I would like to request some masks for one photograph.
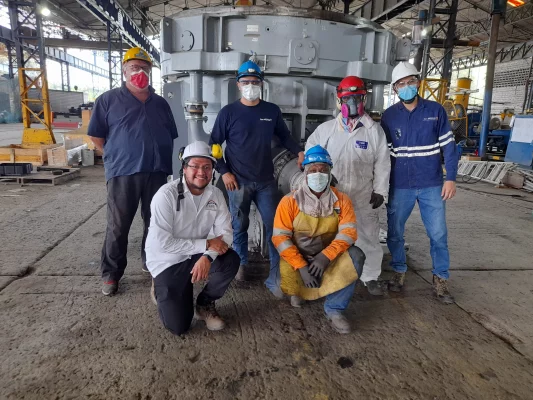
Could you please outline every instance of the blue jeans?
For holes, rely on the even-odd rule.
[[[326,300],[324,304],[324,310],[327,315],[339,314],[346,309],[353,295],[357,280],[349,285],[342,289],[326,296]],[[351,246],[348,251],[359,277],[361,276],[365,260],[365,256],[361,249],[355,246]]]
[[[445,279],[449,278],[449,256],[447,240],[447,231],[445,209],[445,203],[441,196],[442,186],[419,189],[400,189],[390,188],[387,209],[388,223],[387,244],[392,256],[391,266],[395,272],[405,273],[407,270],[404,235],[405,225],[413,209],[414,205],[418,201],[421,216],[428,236],[430,240],[430,250],[433,266],[433,274]]]
[[[280,197],[276,181],[273,180],[268,182],[239,183],[239,190],[228,191],[230,210],[232,218],[233,238],[233,247],[239,256],[242,265],[248,264],[248,237],[249,217],[251,202],[254,201],[262,219],[266,232],[266,238],[268,242],[270,265],[270,271],[268,279],[265,282],[265,286],[270,290],[279,290],[280,285],[279,254],[272,242],[273,224],[276,210]]]

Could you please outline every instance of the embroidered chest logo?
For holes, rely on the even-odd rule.
[[[399,128],[397,128],[394,132],[396,139],[400,139],[402,135],[401,129]]]
[[[260,118],[260,121],[272,122],[272,119],[270,118]]]
[[[422,120],[425,122],[432,121],[438,121],[438,116],[436,117],[426,117]]]
[[[211,210],[216,211],[217,209],[217,203],[213,200],[209,200],[207,204],[206,203],[206,208],[207,210]]]
[[[368,142],[364,141],[361,141],[357,140],[356,142],[355,140],[354,147],[357,148],[358,148],[366,150],[368,147]]]

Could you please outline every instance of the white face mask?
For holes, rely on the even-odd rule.
[[[307,181],[309,188],[315,192],[319,193],[324,191],[327,187],[329,183],[329,174],[321,173],[313,173],[307,175]]]
[[[260,96],[261,92],[261,88],[262,87],[249,84],[250,85],[243,86],[241,87],[241,91],[242,95],[245,99],[249,101],[253,101],[257,100]]]

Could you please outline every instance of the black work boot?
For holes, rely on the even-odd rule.
[[[447,304],[454,304],[454,298],[450,293],[448,289],[447,280],[443,278],[438,277],[437,275],[433,275],[433,290],[436,296],[442,303]]]
[[[383,290],[380,284],[377,280],[373,280],[365,282],[365,286],[367,287],[368,293],[374,296],[383,296],[384,294]]]
[[[395,272],[391,280],[389,280],[389,290],[395,292],[400,292],[402,289],[404,284],[405,278],[405,273]]]

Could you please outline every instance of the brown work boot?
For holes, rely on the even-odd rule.
[[[235,277],[235,280],[241,282],[247,281],[246,270],[245,272],[246,266],[241,264]]]
[[[339,313],[335,313],[337,314],[326,315],[327,318],[331,323],[332,328],[341,334],[347,334],[351,332],[351,329],[350,324],[346,317]]]
[[[405,278],[405,273],[395,272],[393,276],[389,281],[389,290],[395,292],[400,292],[402,289],[404,284]]]
[[[207,329],[212,331],[216,331],[221,330],[225,327],[225,323],[219,315],[216,310],[215,304],[216,303],[212,302],[207,305],[203,306],[197,304],[196,306],[195,315],[197,319],[205,321]]]
[[[290,302],[291,306],[296,308],[300,308],[303,306],[304,302],[304,301],[301,297],[297,296],[291,296],[290,298]]]
[[[455,301],[453,297],[450,293],[448,287],[447,280],[443,278],[438,277],[437,275],[433,275],[433,290],[436,296],[442,303],[447,304],[453,304]]]

